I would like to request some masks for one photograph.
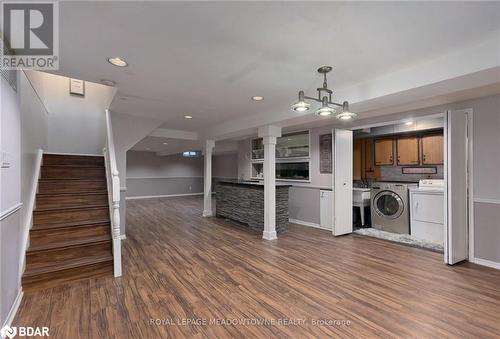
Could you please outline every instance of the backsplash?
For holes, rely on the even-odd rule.
[[[436,167],[438,173],[434,174],[403,174],[402,171],[403,167],[409,167],[407,166],[380,166],[380,176],[379,181],[412,181],[416,182],[422,179],[444,179],[444,165],[433,165],[431,166],[424,166],[427,167]]]

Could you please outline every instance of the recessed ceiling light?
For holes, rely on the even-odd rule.
[[[189,115],[184,115],[184,118],[187,119],[192,119],[193,117]]]
[[[264,97],[262,96],[253,96],[251,99],[254,101],[260,101],[264,100]]]
[[[112,80],[106,79],[102,79],[99,81],[103,84],[107,86],[114,87],[116,84],[116,82]]]
[[[163,142],[163,145],[168,145],[168,143],[167,142]]]
[[[107,60],[110,63],[115,66],[121,67],[125,67],[128,66],[128,63],[123,59],[119,57],[108,57]]]
[[[408,121],[404,123],[406,124],[404,125],[406,125],[408,126],[413,125],[413,121]]]

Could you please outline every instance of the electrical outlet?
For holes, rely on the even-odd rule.
[[[1,168],[10,168],[11,164],[10,163],[10,154],[8,152],[2,151],[1,156]]]

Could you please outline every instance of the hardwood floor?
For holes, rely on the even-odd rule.
[[[444,265],[440,254],[356,235],[334,238],[329,232],[291,224],[289,232],[272,242],[261,240],[261,234],[245,232],[220,219],[201,217],[203,199],[199,197],[128,201],[127,237],[123,251],[124,274],[122,278],[94,278],[45,290],[26,292],[13,325],[20,326],[50,326],[50,338],[90,338],[235,337],[439,337],[500,337],[500,271],[466,263],[451,267]],[[243,322],[247,319],[267,320],[267,324],[233,324],[222,326],[210,323],[213,319]],[[208,322],[208,324],[181,324],[188,319]],[[279,323],[280,319],[301,322],[294,325]],[[164,323],[159,325],[150,325],[151,319]],[[330,322],[334,320],[345,321],[340,324]],[[326,322],[312,324],[320,319]]]

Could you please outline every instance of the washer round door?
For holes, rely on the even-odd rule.
[[[404,210],[404,206],[403,201],[400,196],[396,193],[392,191],[385,190],[380,192],[375,196],[374,201],[374,209],[378,216],[388,219],[395,219],[401,216]]]

